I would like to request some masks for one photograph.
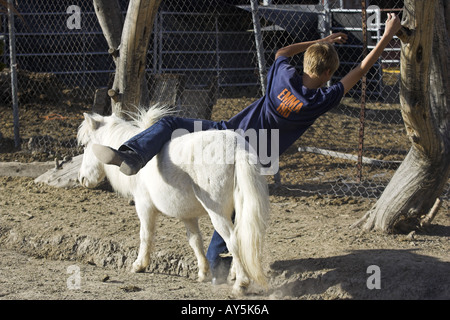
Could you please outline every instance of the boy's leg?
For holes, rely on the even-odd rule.
[[[232,257],[227,256],[225,257],[221,256],[229,252],[223,239],[218,233],[215,229],[212,238],[210,244],[207,251],[206,257],[210,265],[210,269],[212,274],[212,284],[220,284],[226,282],[229,272],[232,261]],[[235,213],[234,211],[231,218],[234,224],[235,218]]]
[[[221,122],[216,122],[207,120],[189,119],[168,116],[161,119],[147,129],[136,135],[127,141],[117,150],[105,146],[95,145],[93,151],[99,160],[106,164],[111,164],[120,166],[122,172],[128,175],[136,174],[144,165],[154,157],[171,138],[174,131],[178,129],[183,129],[193,133],[196,130],[221,129],[225,129]]]
[[[221,236],[215,231],[214,232],[210,244],[207,251],[206,257],[209,263],[212,276],[212,284],[220,284],[226,282],[232,260],[232,257],[221,257],[221,255],[228,252],[225,242]]]

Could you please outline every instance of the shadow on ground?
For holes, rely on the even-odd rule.
[[[344,255],[321,258],[314,258],[278,261],[274,262],[271,266],[272,274],[279,282],[273,289],[283,296],[290,296],[294,298],[304,297],[308,298],[317,294],[326,297],[327,293],[335,297],[358,299],[450,299],[450,263],[431,257],[417,254],[412,250],[356,250]],[[377,276],[380,288],[368,289],[376,285]]]

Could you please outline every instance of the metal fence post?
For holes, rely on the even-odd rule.
[[[324,38],[331,34],[331,16],[330,5],[328,0],[324,0],[323,3],[323,11],[322,13],[318,15],[318,28],[321,38]],[[327,82],[327,86],[331,86],[331,84],[332,84],[331,79]]]
[[[360,81],[362,81],[361,90],[361,96],[360,119],[359,137],[358,152],[357,175],[357,181],[360,182],[362,181],[362,162],[364,143],[365,116],[366,98],[367,78],[365,74]],[[361,9],[362,17],[362,27],[363,49],[363,58],[365,58],[367,54],[367,21],[366,0],[361,0],[362,11]]]
[[[265,95],[266,81],[265,77],[266,75],[266,66],[264,54],[264,46],[263,48],[261,29],[259,16],[258,11],[258,4],[257,0],[251,0],[251,6],[253,23],[255,36],[255,40],[257,56],[259,72],[259,74],[261,85],[262,94]]]
[[[321,37],[323,38],[331,34],[331,13],[330,9],[329,2],[328,0],[324,0],[323,3],[323,12],[318,15],[318,27]]]
[[[266,89],[266,63],[264,53],[264,49],[262,39],[262,35],[261,31],[260,20],[258,12],[258,0],[251,0],[251,7],[253,23],[254,28],[256,49],[258,62],[260,82],[261,82],[261,90],[263,95],[265,95]],[[281,178],[279,170],[274,176],[275,184],[281,184]],[[267,2],[266,5],[270,5]]]
[[[13,111],[14,133],[15,149],[20,147],[19,119],[18,102],[17,73],[16,54],[15,40],[14,19],[14,14],[12,10],[13,2],[12,0],[8,0],[8,20],[9,38],[10,60],[11,84],[11,90]]]
[[[215,31],[216,51],[216,67],[217,71],[216,72],[216,76],[217,88],[219,88],[220,82],[220,45],[219,38],[220,34],[219,25],[219,16],[216,12],[215,17]]]

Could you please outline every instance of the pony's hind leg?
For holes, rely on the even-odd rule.
[[[194,218],[190,219],[183,219],[183,221],[187,230],[187,235],[188,241],[194,252],[196,256],[198,263],[198,281],[201,282],[206,281],[208,277],[209,265],[205,255],[201,233],[198,224],[198,218]]]
[[[147,201],[142,201],[136,200],[136,209],[140,222],[140,244],[138,256],[135,262],[133,263],[131,271],[134,272],[142,272],[149,266],[150,262],[150,258],[155,230],[156,219],[158,212],[154,206]]]

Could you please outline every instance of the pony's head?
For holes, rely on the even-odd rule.
[[[95,156],[92,150],[92,145],[96,143],[101,143],[101,134],[106,124],[105,117],[95,114],[89,115],[91,114],[84,113],[84,120],[78,129],[77,140],[79,145],[83,146],[84,150],[82,162],[78,175],[78,179],[81,185],[88,188],[94,188],[100,184],[104,179],[106,175],[105,173],[104,166]]]
[[[84,120],[80,126],[77,135],[78,144],[84,146],[84,151],[82,163],[79,171],[78,178],[81,185],[88,188],[94,188],[100,184],[104,179],[109,171],[105,170],[105,165],[97,159],[92,150],[92,144],[100,144],[112,147],[116,149],[123,143],[138,133],[142,131],[164,116],[172,113],[171,109],[165,106],[155,105],[145,110],[141,108],[135,113],[126,113],[133,120],[127,121],[113,114],[109,116],[103,116],[96,114],[90,114],[84,113]],[[118,170],[116,174],[120,174]]]

